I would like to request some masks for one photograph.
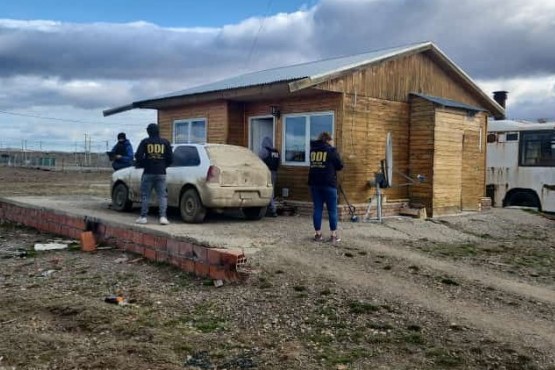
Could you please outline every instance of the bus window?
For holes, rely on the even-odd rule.
[[[506,136],[506,141],[518,141],[518,133],[507,133]]]
[[[555,134],[549,131],[541,132],[521,132],[520,161],[520,166],[555,166],[555,148],[553,144],[555,141]]]

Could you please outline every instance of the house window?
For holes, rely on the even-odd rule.
[[[198,118],[196,119],[178,120],[174,121],[174,131],[173,144],[197,143],[201,144],[206,142],[206,119],[202,118]]]
[[[333,135],[334,127],[334,115],[329,111],[324,113],[315,113],[288,115],[284,116],[284,127],[283,158],[284,164],[295,165],[308,165],[309,161],[310,141],[316,139],[321,132],[326,131]]]

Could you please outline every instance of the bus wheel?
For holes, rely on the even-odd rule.
[[[506,206],[517,206],[537,208],[539,212],[541,210],[541,205],[539,200],[536,194],[532,192],[528,191],[519,191],[510,195],[506,203]]]

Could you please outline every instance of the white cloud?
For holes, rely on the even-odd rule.
[[[106,23],[75,24],[59,22],[55,20],[20,20],[0,19],[0,110],[16,112],[33,112],[48,116],[68,114],[85,121],[96,121],[102,110],[251,71],[424,41],[433,41],[457,64],[483,87],[488,94],[495,90],[509,90],[508,112],[510,117],[531,119],[553,116],[555,73],[555,2],[538,0],[507,0],[501,3],[497,0],[481,0],[478,5],[474,0],[322,0],[293,13],[280,13],[265,17],[255,17],[217,28],[166,28],[144,21],[120,24]],[[38,125],[42,132],[71,137],[83,135],[83,127],[78,127],[73,135],[72,127],[50,123]],[[86,126],[103,140],[111,139],[115,132],[106,132],[94,126]],[[0,115],[0,124],[13,123],[16,116]],[[138,112],[147,121],[155,118],[155,112]],[[18,120],[24,128],[19,134],[26,136],[29,120]],[[117,114],[116,120],[125,116]],[[106,120],[111,125],[117,121]]]

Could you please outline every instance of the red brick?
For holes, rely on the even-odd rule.
[[[134,230],[133,229],[131,235],[131,239],[134,243],[139,244],[143,244],[143,238],[145,234],[141,232]]]
[[[85,252],[92,252],[96,250],[96,241],[92,232],[90,231],[85,231],[87,232],[82,232],[80,236],[81,246],[81,250]]]
[[[50,222],[47,229],[48,230],[52,233],[55,234],[60,234],[61,232],[61,225],[59,224]]]
[[[221,265],[221,261],[222,249],[216,248],[207,248],[207,261],[209,265],[214,266],[219,266]]]
[[[170,264],[179,268],[183,268],[182,267],[181,265],[182,259],[176,256],[169,255],[168,257],[168,261]]]
[[[168,262],[168,255],[166,252],[162,251],[157,251],[156,254],[156,258],[157,262],[161,262],[165,263]]]
[[[66,225],[61,225],[60,228],[60,234],[74,239],[79,239],[81,233],[83,231],[75,228],[69,227]]]
[[[225,249],[221,251],[221,259],[222,265],[235,267],[237,264],[238,259],[243,258],[245,257],[243,251],[239,250],[227,249]]]
[[[195,255],[194,254],[193,252],[194,248],[192,244],[184,241],[179,241],[179,255],[186,258],[191,258]]]
[[[195,267],[195,261],[185,258],[181,258],[180,261],[180,268],[186,272],[193,274],[197,273],[196,272]]]
[[[222,267],[216,266],[209,266],[209,277],[214,280],[218,280],[229,281],[227,275],[228,275],[226,269]]]
[[[145,255],[145,248],[143,246],[135,244],[132,244],[130,248],[131,251],[137,254],[144,255]]]
[[[170,256],[177,256],[179,253],[179,241],[173,239],[169,239],[167,242],[167,251]]]
[[[209,265],[203,262],[199,261],[195,261],[194,264],[195,275],[199,276],[200,277],[207,277],[209,274]]]
[[[148,248],[144,248],[144,253],[143,253],[146,258],[152,261],[155,261],[156,259],[156,251],[153,249]]]
[[[69,216],[65,216],[64,219],[63,223],[68,226],[78,229],[84,230],[86,227],[85,220],[82,218],[78,218]]]
[[[208,248],[202,246],[194,245],[193,246],[193,257],[197,260],[202,262],[207,263],[207,250]]]

